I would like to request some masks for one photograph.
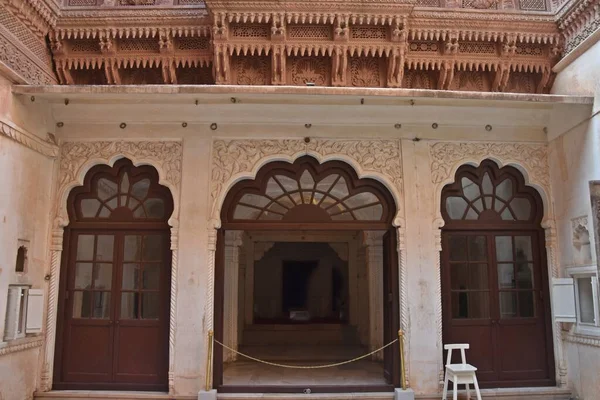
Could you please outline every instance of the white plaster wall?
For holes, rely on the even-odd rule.
[[[575,125],[571,120],[568,126],[557,116],[551,125],[557,128],[550,132],[549,158],[553,201],[556,218],[560,258],[561,276],[565,276],[565,268],[577,265],[578,256],[577,251],[572,242],[572,219],[583,216],[588,216],[592,257],[592,262],[596,264],[598,258],[595,252],[592,215],[589,187],[589,180],[600,180],[600,115],[596,115],[592,119],[565,133],[560,134]],[[567,94],[590,95],[595,97],[594,106],[579,112],[578,119],[585,120],[600,109],[600,42],[598,42],[557,75],[552,92],[558,94]],[[566,342],[565,349],[568,371],[569,385],[581,399],[597,399],[600,392],[600,382],[597,375],[600,370],[600,347],[575,343]],[[575,327],[563,324],[563,329],[574,331]]]
[[[44,277],[49,261],[48,244],[49,218],[52,202],[53,160],[20,144],[0,134],[0,400],[19,400],[31,398],[36,386],[36,375],[41,347],[41,334],[1,343],[4,335],[7,300],[7,289],[10,284],[27,284],[34,288],[45,289],[46,285]],[[3,122],[16,124],[32,133],[40,136],[45,135],[43,114],[36,105],[27,113],[10,92],[10,83],[0,76],[0,118]],[[28,240],[27,263],[25,272],[17,274],[14,269],[19,240]],[[13,351],[35,342],[39,345],[19,351]]]

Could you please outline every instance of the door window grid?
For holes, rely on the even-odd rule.
[[[487,252],[487,241],[485,236],[461,235],[451,235],[449,239],[451,286],[451,294],[452,314],[453,318],[490,318],[489,312],[490,308],[489,271]]]
[[[536,306],[535,293],[534,265],[531,236],[521,235],[497,235],[495,239],[495,246],[498,280],[500,318],[530,318],[536,316],[535,310]]]
[[[121,279],[121,296],[120,319],[159,319],[159,285],[162,262],[162,235],[126,235],[124,239],[124,252],[123,271]]]
[[[72,318],[106,319],[110,318],[113,259],[114,247],[114,235],[79,234],[77,238],[75,271],[73,279],[73,303]]]

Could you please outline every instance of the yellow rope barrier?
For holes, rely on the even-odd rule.
[[[217,340],[213,336],[213,341],[218,344],[224,348],[237,354],[248,359],[261,363],[268,365],[284,368],[297,369],[316,369],[329,368],[343,365],[358,361],[362,359],[366,358],[398,342],[398,337],[391,342],[369,353],[355,358],[350,360],[329,364],[313,366],[307,366],[293,365],[281,364],[267,361],[263,360],[257,358],[240,352],[224,344]]]

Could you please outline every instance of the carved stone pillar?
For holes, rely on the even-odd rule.
[[[282,85],[286,84],[286,60],[285,45],[274,45],[271,53],[272,61],[272,79],[271,83],[274,85]]]
[[[168,379],[169,393],[174,395],[175,362],[175,347],[176,325],[177,290],[178,264],[178,244],[179,222],[176,218],[169,221],[171,227],[170,248],[172,253],[171,268],[171,283],[170,304],[169,337],[169,364]]]
[[[208,238],[207,243],[208,250],[207,259],[208,263],[207,268],[207,285],[205,307],[204,313],[205,317],[205,331],[202,337],[205,342],[208,337],[208,331],[214,330],[214,307],[215,263],[217,235],[217,229],[213,226],[218,226],[214,224],[208,228]],[[207,378],[205,377],[207,383],[212,387],[212,375]],[[206,350],[208,353],[208,348]]]
[[[545,230],[545,244],[548,262],[549,274],[552,278],[559,278],[559,269],[557,257],[557,238],[555,221],[551,220],[552,221],[545,221],[542,226]],[[557,384],[561,387],[567,387],[567,364],[565,358],[564,343],[562,339],[562,323],[558,322],[554,322],[553,330],[555,346],[555,358],[558,371],[556,376]]]
[[[44,358],[44,362],[41,379],[41,391],[51,391],[53,376],[53,367],[56,336],[56,330],[58,303],[60,273],[60,269],[63,244],[64,227],[66,224],[63,220],[57,219],[52,230],[51,245],[50,249],[51,253],[50,279],[48,289],[48,309],[46,321],[46,334]]]
[[[369,349],[372,351],[383,346],[383,253],[383,239],[384,231],[363,231],[363,243],[365,247],[365,252],[368,270],[369,300],[369,312],[370,320],[369,333]],[[374,355],[374,359],[379,360],[383,360],[383,352],[379,352]]]
[[[445,222],[440,218],[435,220],[433,226],[434,242],[436,254],[436,264],[435,268],[436,278],[435,296],[436,308],[437,345],[438,351],[438,382],[441,388],[443,386],[444,376],[443,346],[442,327],[442,300],[441,277],[441,253],[442,249],[441,240],[441,229]]]
[[[348,63],[347,50],[345,46],[336,46],[333,53],[331,57],[332,63],[332,86],[346,86],[347,65]]]
[[[224,343],[234,349],[238,349],[238,308],[240,247],[242,244],[243,231],[226,231],[225,236],[225,268],[224,319],[225,323],[224,330]],[[236,354],[228,350],[224,349],[224,362],[236,361]]]
[[[405,375],[406,386],[410,388],[410,333],[409,320],[408,297],[407,278],[408,272],[406,262],[406,229],[403,223],[402,225],[396,228],[397,240],[398,263],[399,291],[399,296],[400,324],[400,328],[405,333],[404,338]]]
[[[358,313],[359,311],[358,331],[361,344],[368,345],[370,332],[369,323],[369,283],[368,268],[366,260],[366,254],[364,246],[359,246],[356,250],[356,262],[358,269],[358,274],[359,308]]]

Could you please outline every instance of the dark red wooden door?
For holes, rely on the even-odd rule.
[[[397,257],[396,234],[395,229],[389,229],[383,237],[383,284],[384,326],[384,345],[398,338],[399,320],[398,266]],[[384,375],[387,382],[392,384],[397,387],[400,386],[399,350],[398,345],[389,346],[384,349]]]
[[[489,387],[541,385],[551,383],[551,376],[546,319],[546,308],[544,304],[544,292],[539,231],[444,231],[442,248],[443,332],[444,343],[470,343],[467,360],[478,368],[478,378],[482,385]]]
[[[69,259],[67,266],[67,279],[61,383],[73,388],[166,390],[167,386],[170,267],[169,234],[159,231],[104,231],[100,232],[84,231],[72,231]]]

